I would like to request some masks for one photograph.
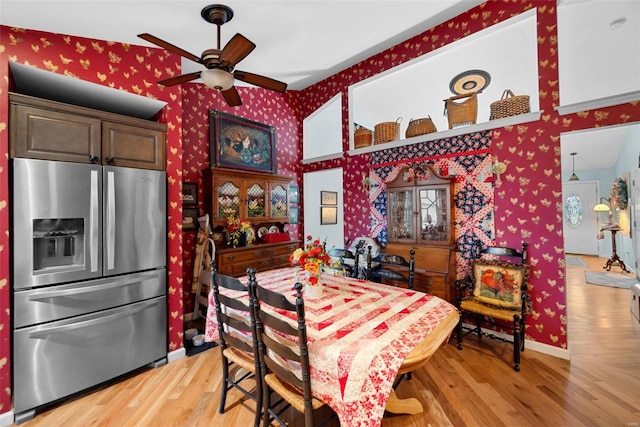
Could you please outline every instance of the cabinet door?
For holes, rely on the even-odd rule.
[[[80,163],[100,163],[101,147],[101,121],[94,118],[37,108],[23,105],[11,104],[11,158],[17,157],[64,161]]]
[[[246,213],[246,217],[255,223],[256,222],[262,220],[266,220],[267,214],[267,182],[264,180],[253,180],[249,179],[245,181],[244,200],[244,210]]]
[[[160,170],[165,170],[165,133],[161,131],[122,124],[109,122],[104,121],[102,133],[103,142],[102,149],[102,163],[115,166]]]
[[[389,189],[388,194],[388,227],[389,241],[415,241],[416,238],[415,233],[416,222],[415,218],[414,197],[414,188],[398,188],[396,189]]]
[[[271,219],[288,219],[289,215],[288,210],[288,184],[276,182],[271,182],[270,194],[269,215]]]
[[[213,207],[214,219],[224,220],[231,216],[238,218],[247,218],[241,210],[242,203],[241,196],[243,189],[243,180],[224,177],[216,178],[213,194]]]
[[[419,214],[419,223],[420,229],[419,242],[427,244],[449,244],[451,230],[449,226],[450,222],[450,215],[448,203],[449,197],[449,190],[448,186],[426,186],[422,187],[417,187],[418,206],[420,207]]]

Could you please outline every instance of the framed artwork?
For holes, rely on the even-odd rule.
[[[198,230],[199,226],[198,218],[199,216],[199,209],[183,209],[183,214],[182,229],[185,231],[193,231]]]
[[[337,192],[327,191],[321,191],[321,205],[337,205]]]
[[[321,225],[337,224],[337,207],[327,206],[321,206]]]
[[[298,186],[292,185],[289,188],[289,199],[290,203],[295,204],[299,203],[299,190]]]
[[[289,210],[289,223],[293,225],[294,224],[298,224],[299,222],[299,207],[295,207],[291,206]]]
[[[198,205],[198,192],[197,183],[189,182],[183,182],[182,191],[182,199],[183,205],[196,206]]]
[[[529,274],[529,266],[525,264],[521,264],[506,262],[498,260],[474,260],[471,264],[474,279],[473,298],[479,302],[505,308],[520,309],[522,302],[522,285],[528,280]]]
[[[277,170],[275,131],[273,127],[210,109],[209,117],[210,131],[210,152],[211,166],[275,174]]]

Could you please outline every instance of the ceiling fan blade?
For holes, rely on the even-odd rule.
[[[220,53],[220,58],[222,66],[232,68],[254,50],[256,46],[255,44],[240,34],[238,32],[226,45]]]
[[[147,41],[163,48],[169,51],[184,57],[198,63],[202,63],[201,58],[174,45],[147,33],[138,34],[138,38],[139,37]]]
[[[237,90],[234,85],[229,89],[221,92],[223,96],[228,104],[228,105],[233,107],[241,105],[242,103],[241,99]]]
[[[201,72],[194,72],[192,73],[186,74],[173,77],[156,82],[165,86],[170,86],[179,84],[194,80],[200,77]]]
[[[287,84],[274,79],[259,75],[243,71],[237,70],[233,72],[235,78],[242,81],[267,89],[277,92],[284,93],[287,87]]]

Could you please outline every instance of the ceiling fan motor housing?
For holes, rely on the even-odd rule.
[[[233,10],[229,7],[224,5],[218,4],[215,4],[204,7],[201,12],[201,15],[204,20],[219,26],[224,24],[230,21],[233,17]]]

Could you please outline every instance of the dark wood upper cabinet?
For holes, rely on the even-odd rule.
[[[164,170],[166,163],[165,145],[166,141],[166,125],[159,123],[22,95],[11,93],[10,98],[10,158],[17,157],[109,165],[147,169]]]

